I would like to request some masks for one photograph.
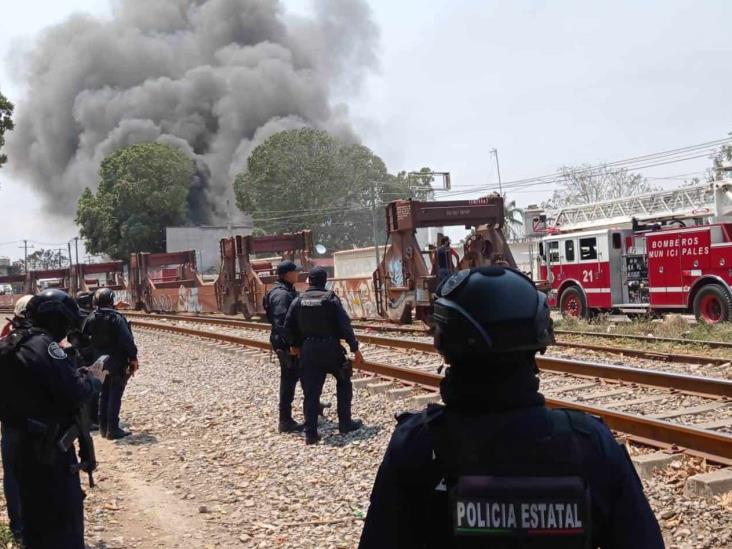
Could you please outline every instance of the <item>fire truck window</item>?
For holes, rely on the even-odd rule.
[[[559,241],[552,241],[548,243],[549,255],[549,263],[559,263]]]
[[[613,233],[612,237],[612,241],[613,249],[621,249],[622,245],[621,233]]]
[[[566,241],[565,242],[565,257],[567,261],[574,261],[575,259],[575,250],[574,241],[572,240],[568,240]]]
[[[546,260],[545,252],[543,242],[539,242],[539,254],[542,259]]]
[[[592,260],[597,259],[597,250],[596,237],[590,238],[582,238],[579,240],[580,254],[580,260]]]

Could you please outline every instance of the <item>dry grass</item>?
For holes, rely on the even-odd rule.
[[[611,322],[608,315],[602,314],[590,320],[567,318],[557,321],[554,326],[559,329],[631,335],[649,335],[660,337],[681,338],[698,341],[721,341],[732,342],[732,322],[709,325],[689,322],[684,316],[676,314],[668,314],[661,320],[657,320],[646,317],[638,317],[629,322]]]

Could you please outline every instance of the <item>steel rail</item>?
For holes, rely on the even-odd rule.
[[[714,398],[725,397],[732,398],[732,381],[719,378],[678,374],[646,369],[612,365],[538,355],[537,364],[540,369],[546,371],[615,380],[626,383],[634,383],[648,386],[672,389],[709,396]],[[436,353],[432,342],[399,339],[368,334],[358,334],[358,339],[363,343],[412,351],[434,354]],[[174,315],[159,316],[174,320],[260,330],[269,330],[269,325],[241,320],[193,317],[178,317]],[[139,320],[133,320],[134,324],[140,324]]]
[[[663,447],[670,445],[680,450],[686,450],[695,455],[701,455],[726,465],[732,464],[732,436],[709,430],[705,430],[674,423],[612,410],[554,398],[546,398],[546,405],[553,408],[564,408],[578,410],[600,417],[610,428],[644,440],[651,444],[656,443]],[[358,369],[372,374],[431,389],[437,389],[443,377],[434,373],[369,361],[365,361]],[[269,351],[269,342],[239,336],[202,331],[191,328],[141,321],[137,321],[135,326],[147,329],[191,336],[197,338],[224,342]]]
[[[683,353],[668,353],[656,351],[603,345],[597,345],[578,343],[563,341],[556,341],[557,346],[604,352],[609,353],[661,361],[694,364],[710,364],[718,366],[726,364],[732,363],[732,358],[711,357],[702,355],[695,355]]]
[[[585,331],[555,329],[555,334],[612,339],[631,339],[641,341],[659,343],[666,343],[704,345],[711,347],[728,348],[732,348],[732,342],[708,340],[698,340],[682,338],[659,337],[630,334],[622,334]]]

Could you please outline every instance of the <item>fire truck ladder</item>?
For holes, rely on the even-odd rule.
[[[624,224],[630,223],[634,219],[641,221],[659,221],[673,219],[681,219],[729,216],[732,212],[732,183],[728,181],[720,181],[701,185],[650,193],[637,196],[567,207],[562,209],[557,213],[553,224],[555,229],[564,232]]]

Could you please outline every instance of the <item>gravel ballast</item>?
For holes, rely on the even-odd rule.
[[[394,415],[411,407],[409,400],[389,401],[382,395],[369,395],[365,389],[354,389],[353,416],[363,418],[367,428],[345,436],[338,434],[335,413],[335,383],[329,378],[322,397],[334,403],[322,428],[323,442],[316,446],[305,446],[302,434],[277,434],[277,399],[279,369],[266,353],[224,348],[184,337],[136,330],[142,369],[129,384],[121,414],[135,435],[119,442],[98,441],[100,469],[96,477],[99,483],[86,500],[87,540],[91,547],[257,547],[356,548],[373,480],[395,424]],[[712,548],[732,546],[730,502],[719,498],[708,501],[683,495],[685,478],[708,469],[700,461],[685,458],[677,465],[656,472],[644,486],[662,526],[669,547]],[[298,387],[295,405],[295,418],[301,420],[302,395]]]

